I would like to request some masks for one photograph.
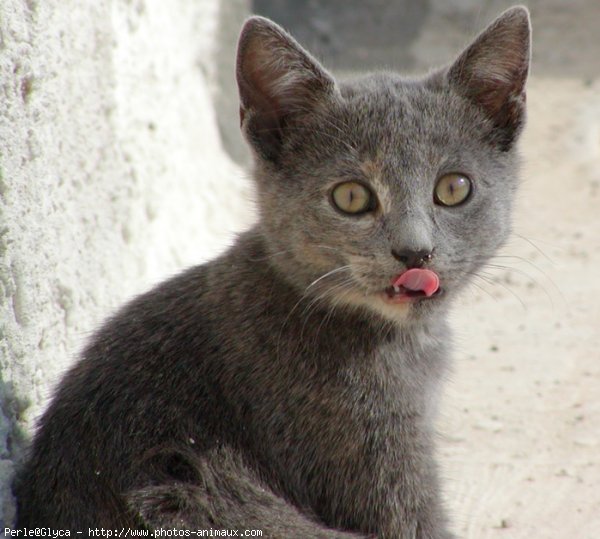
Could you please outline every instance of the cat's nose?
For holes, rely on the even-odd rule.
[[[394,258],[404,264],[408,269],[413,268],[420,268],[432,260],[434,252],[426,250],[412,250],[408,249],[400,250],[396,250],[392,249],[391,253]]]

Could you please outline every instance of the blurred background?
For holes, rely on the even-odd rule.
[[[390,69],[417,74],[452,60],[471,39],[513,2],[461,0],[330,1],[304,0],[107,0],[91,3],[9,0],[0,3],[0,421],[0,529],[11,523],[15,508],[9,485],[32,429],[56,382],[102,319],[124,301],[184,267],[207,260],[230,244],[235,233],[254,221],[249,154],[239,134],[237,91],[233,75],[236,41],[242,22],[251,12],[270,17],[286,28],[337,75],[347,77],[356,71]],[[531,10],[534,41],[532,71],[528,88],[529,122],[522,141],[523,181],[518,200],[513,238],[455,308],[453,314],[455,367],[446,386],[439,423],[440,459],[447,501],[457,535],[464,538],[598,539],[600,530],[600,285],[597,277],[600,264],[600,3],[596,0],[534,0],[524,3]]]

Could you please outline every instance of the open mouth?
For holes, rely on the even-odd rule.
[[[416,291],[396,286],[389,286],[384,291],[385,299],[393,303],[402,303],[402,302],[418,300],[429,299],[439,296],[443,293],[443,289],[439,288],[432,294],[428,295],[420,289]]]
[[[384,299],[389,302],[398,303],[427,299],[439,296],[442,292],[438,275],[433,271],[424,269],[412,268],[395,277],[390,285],[384,291]]]

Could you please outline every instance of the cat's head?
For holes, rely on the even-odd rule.
[[[509,235],[511,207],[517,183],[518,161],[515,146],[525,120],[525,85],[530,59],[530,23],[526,8],[516,7],[504,13],[473,41],[452,65],[419,79],[407,79],[391,73],[374,74],[340,84],[286,32],[266,18],[254,17],[247,21],[240,37],[237,66],[242,128],[254,153],[261,227],[274,265],[309,296],[318,295],[337,304],[360,305],[393,319],[418,318],[447,302],[495,252]]]

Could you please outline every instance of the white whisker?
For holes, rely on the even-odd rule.
[[[319,282],[327,277],[344,270],[350,269],[351,265],[345,265],[340,267],[339,267],[332,270],[319,277],[306,287],[305,291],[309,291],[308,290]]]

